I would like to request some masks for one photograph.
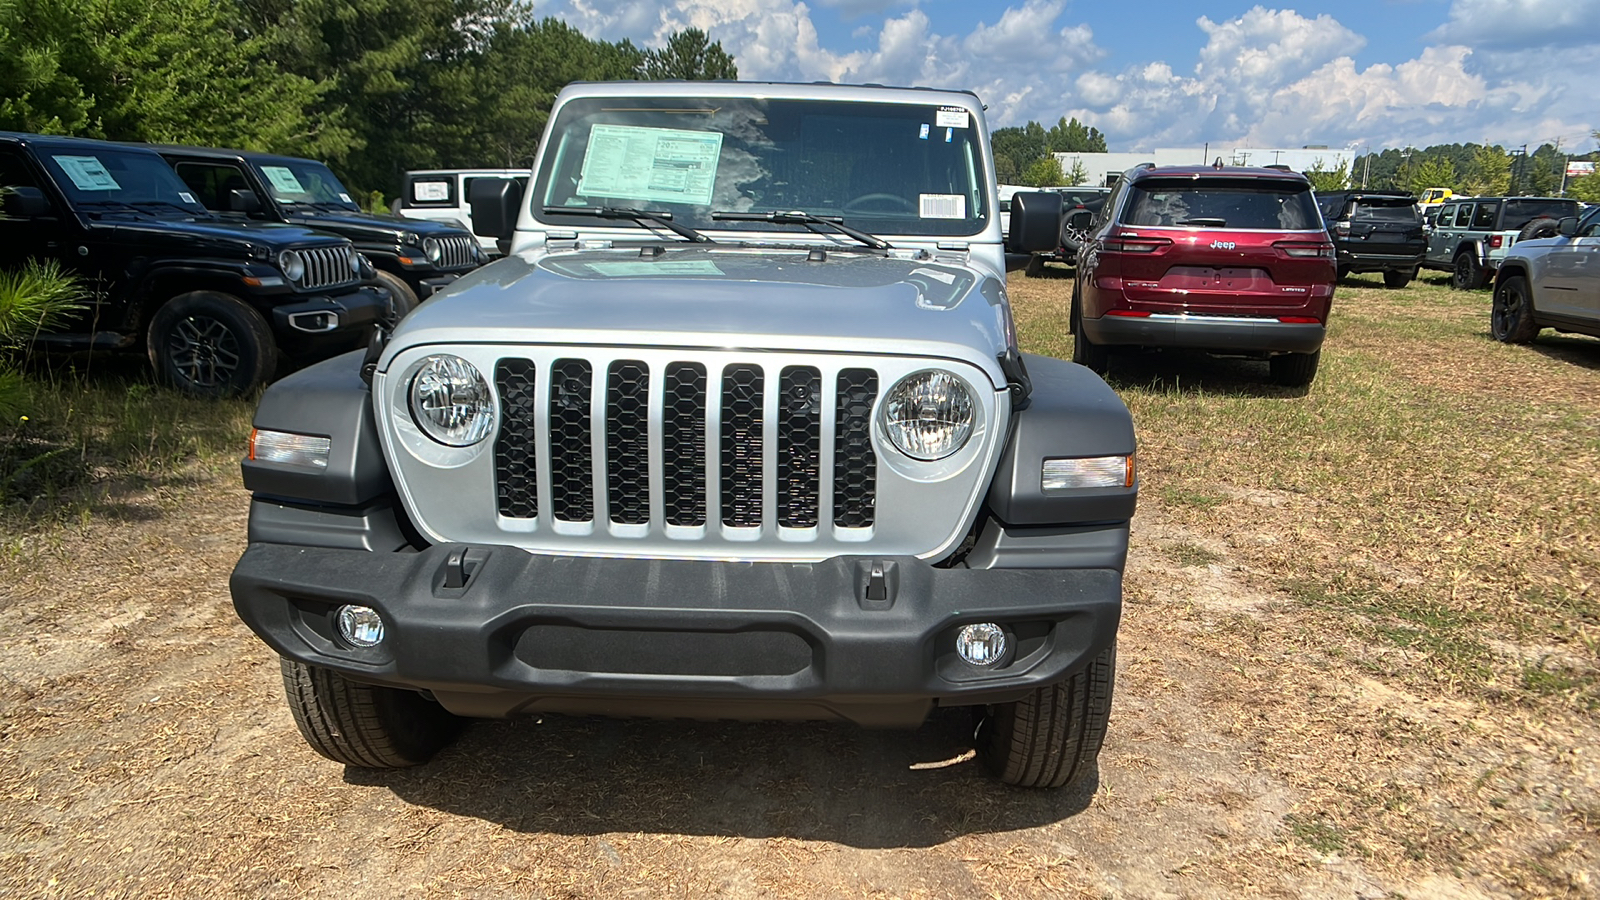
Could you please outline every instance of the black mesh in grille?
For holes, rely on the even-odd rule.
[[[663,468],[665,519],[667,524],[692,527],[705,525],[706,519],[706,368],[699,363],[671,363],[665,370],[663,411]]]
[[[590,439],[592,367],[590,361],[578,359],[559,359],[552,364],[551,371],[549,422],[551,448],[552,508],[556,519],[578,522],[589,521],[594,517],[592,455]]]
[[[497,363],[495,370],[496,384],[502,407],[502,425],[495,444],[496,477],[499,515],[513,518],[537,518],[538,502],[536,479],[537,445],[535,431],[535,414],[538,398],[535,390],[537,367],[533,361],[524,359],[503,359]]]
[[[875,521],[876,459],[870,435],[871,418],[878,387],[877,374],[870,369],[846,369],[839,372],[835,437],[833,522],[837,527],[870,527]]]
[[[723,524],[732,527],[760,527],[762,520],[763,435],[763,372],[757,365],[736,364],[725,367],[723,374],[721,442],[721,496]]]
[[[606,472],[610,518],[614,522],[624,524],[647,524],[650,517],[648,461],[648,416],[649,370],[644,362],[633,360],[613,361],[608,370],[607,395],[607,443]]]
[[[778,521],[781,526],[795,528],[812,528],[818,524],[821,411],[820,376],[816,368],[793,366],[784,368],[780,374],[780,390],[778,426],[778,482],[777,487]]]

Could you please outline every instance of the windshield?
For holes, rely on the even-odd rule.
[[[96,147],[61,149],[42,147],[40,156],[53,179],[64,191],[75,206],[107,208],[131,207],[141,212],[156,215],[207,215],[206,211],[163,159],[154,153]]]
[[[1152,179],[1140,182],[1131,189],[1124,224],[1140,226],[1175,226],[1190,225],[1236,229],[1281,230],[1322,230],[1321,218],[1308,185],[1263,179],[1230,181],[1185,179]]]
[[[1577,201],[1571,200],[1549,199],[1507,199],[1505,203],[1505,209],[1500,226],[1501,230],[1519,230],[1535,218],[1544,217],[1559,218],[1577,215],[1578,209]]]
[[[275,160],[269,163],[253,163],[275,200],[287,204],[326,204],[354,211],[360,210],[343,185],[325,164],[308,160]]]
[[[967,110],[929,105],[804,100],[671,97],[577,99],[565,105],[559,114],[530,199],[537,217],[559,228],[586,221],[583,216],[544,214],[543,207],[630,207],[671,214],[674,222],[699,230],[722,229],[796,231],[796,226],[765,222],[714,222],[711,212],[797,212],[840,217],[852,227],[875,233],[918,235],[972,235],[985,229],[991,210],[979,135]]]

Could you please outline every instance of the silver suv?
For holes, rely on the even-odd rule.
[[[1590,210],[1582,219],[1568,217],[1558,220],[1554,236],[1523,241],[1510,250],[1497,271],[1491,317],[1491,334],[1498,340],[1510,343],[1531,342],[1543,328],[1600,336],[1600,208]]]
[[[281,657],[290,706],[309,745],[337,762],[376,767],[420,764],[444,744],[462,719],[563,713],[747,719],[842,719],[875,726],[916,727],[937,706],[973,708],[979,756],[1008,784],[1056,788],[1091,776],[1108,721],[1128,530],[1137,498],[1132,421],[1120,399],[1087,368],[1017,352],[982,102],[971,93],[824,85],[658,82],[571,85],[558,96],[525,194],[514,181],[481,182],[472,217],[479,232],[506,242],[511,253],[454,284],[402,321],[386,343],[279,382],[263,396],[244,482],[253,493],[249,546],[231,580],[237,612]],[[1057,194],[1013,198],[1011,250],[1052,249],[1061,223]]]
[[[1526,240],[1548,232],[1559,218],[1578,215],[1579,203],[1571,199],[1524,197],[1478,197],[1474,198],[1450,198],[1439,210],[1433,222],[1422,267],[1452,272],[1451,286],[1460,290],[1478,289],[1488,284],[1508,250],[1520,240]]]

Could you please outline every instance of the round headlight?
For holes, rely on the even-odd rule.
[[[487,437],[493,426],[494,406],[490,389],[479,371],[469,362],[459,357],[442,354],[428,357],[422,363],[411,383],[410,404],[413,418],[421,430],[432,439],[448,446],[465,447],[478,443]]]
[[[881,422],[884,432],[899,451],[917,460],[930,461],[944,458],[960,450],[970,437],[975,420],[975,408],[972,394],[963,380],[948,372],[927,370],[911,374],[897,382],[886,395]]]
[[[278,256],[278,266],[290,281],[299,281],[305,273],[305,263],[303,257],[295,250],[284,250]]]
[[[430,237],[425,239],[422,243],[423,250],[430,261],[437,263],[442,259],[443,253],[443,248],[441,242],[435,238]]]
[[[352,250],[348,256],[348,261],[351,271],[359,275],[362,268],[362,255]]]

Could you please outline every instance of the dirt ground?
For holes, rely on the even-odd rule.
[[[1301,608],[1263,586],[1251,548],[1295,538],[1285,519],[1302,499],[1216,486],[1247,527],[1209,530],[1184,524],[1154,490],[1142,496],[1130,561],[1113,722],[1095,785],[1068,794],[1007,789],[984,776],[970,754],[970,718],[954,710],[907,734],[822,724],[748,724],[561,719],[475,723],[460,742],[421,770],[372,774],[326,762],[303,745],[284,705],[276,658],[232,614],[226,579],[244,544],[246,499],[235,472],[196,469],[188,476],[105,503],[81,526],[30,540],[0,566],[0,896],[25,897],[708,897],[1471,898],[1495,896],[1596,896],[1600,853],[1600,742],[1591,718],[1410,693],[1323,653],[1306,652]],[[1369,834],[1334,824],[1326,809],[1371,809]]]

